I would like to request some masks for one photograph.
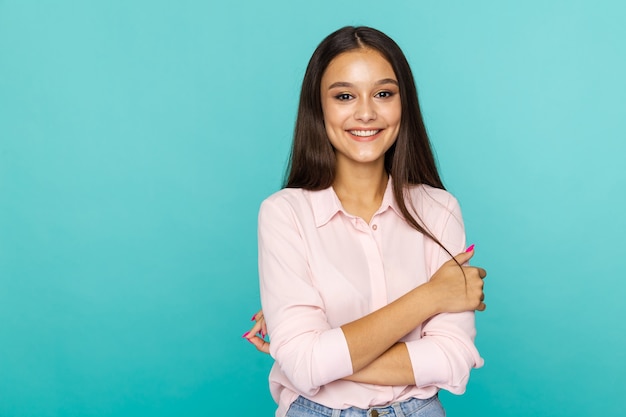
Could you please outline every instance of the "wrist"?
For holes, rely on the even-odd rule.
[[[441,313],[445,311],[443,300],[440,295],[439,286],[434,282],[430,281],[416,288],[414,291],[418,293],[419,297],[416,304],[428,318]]]

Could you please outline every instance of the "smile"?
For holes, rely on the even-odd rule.
[[[349,133],[355,136],[362,137],[368,137],[373,136],[379,133],[382,130],[349,130]]]

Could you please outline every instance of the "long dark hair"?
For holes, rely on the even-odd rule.
[[[445,189],[439,175],[428,136],[423,122],[412,72],[406,58],[398,45],[385,34],[373,28],[347,26],[332,33],[321,42],[312,55],[306,70],[302,86],[293,142],[284,187],[289,188],[302,188],[310,190],[321,190],[331,186],[335,178],[335,153],[326,133],[322,108],[320,88],[322,76],[332,60],[341,53],[363,48],[375,49],[390,63],[398,80],[401,102],[401,122],[398,136],[395,142],[385,154],[385,169],[392,179],[394,197],[405,219],[412,227],[430,237],[443,248],[438,239],[419,222],[419,216],[410,200],[411,212],[407,206],[405,196],[408,186],[419,184],[426,184],[436,188]]]

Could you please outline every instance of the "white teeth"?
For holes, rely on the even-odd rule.
[[[350,130],[349,132],[355,136],[364,137],[372,136],[381,131],[379,130]]]

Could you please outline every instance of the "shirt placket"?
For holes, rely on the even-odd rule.
[[[358,219],[358,228],[361,232],[359,235],[361,243],[367,262],[369,272],[371,293],[372,311],[376,310],[383,307],[388,304],[387,292],[382,255],[379,249],[375,235],[379,230],[380,226],[375,221],[375,217],[369,226],[363,219]]]

